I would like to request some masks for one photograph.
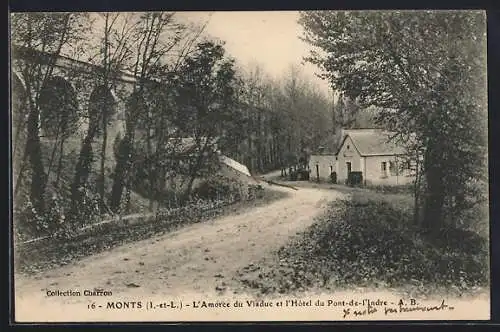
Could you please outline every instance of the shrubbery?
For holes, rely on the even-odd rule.
[[[117,219],[107,223],[98,224],[80,231],[77,228],[71,238],[63,237],[52,238],[23,245],[18,245],[15,252],[17,259],[16,267],[19,271],[31,273],[65,264],[79,258],[91,255],[119,245],[149,238],[155,235],[164,233],[186,225],[206,220],[222,214],[229,213],[240,207],[249,205],[256,206],[263,204],[267,204],[277,199],[286,197],[286,193],[279,191],[266,191],[259,185],[250,185],[249,199],[258,198],[253,202],[239,202],[227,200],[218,201],[214,200],[193,200],[188,204],[174,208],[158,210],[156,214],[135,216],[131,218],[121,220]]]
[[[451,228],[442,233],[433,235],[421,233],[418,226],[413,226],[411,212],[394,207],[391,203],[382,200],[360,199],[363,193],[355,193],[352,201],[337,201],[333,203],[327,214],[293,242],[281,248],[278,253],[279,266],[265,267],[259,268],[259,276],[252,278],[245,276],[242,282],[252,288],[260,289],[262,293],[303,291],[315,286],[324,289],[332,289],[356,287],[399,287],[415,295],[427,294],[439,289],[461,293],[475,290],[488,285],[488,247],[487,240],[472,232]]]
[[[366,185],[365,187],[368,189],[374,190],[374,191],[382,193],[413,193],[414,188],[413,184],[407,184],[403,185]]]
[[[207,200],[226,200],[226,199],[239,201],[237,200],[245,199],[248,195],[248,190],[247,185],[241,182],[227,177],[219,176],[214,176],[202,182],[198,187],[194,189],[193,194],[195,197]]]
[[[82,186],[83,198],[79,211],[79,215],[71,221],[66,214],[69,209],[69,199],[56,191],[51,192],[51,197],[46,200],[47,202],[46,210],[42,213],[36,210],[28,196],[21,200],[21,204],[15,207],[13,212],[14,224],[16,228],[15,234],[17,239],[24,240],[31,238],[47,236],[69,236],[80,227],[90,223],[94,222],[100,218],[99,201],[97,194],[93,193]]]

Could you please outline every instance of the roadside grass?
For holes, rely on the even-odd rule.
[[[362,202],[373,201],[381,201],[389,203],[397,209],[405,211],[409,213],[413,210],[414,204],[413,196],[408,191],[408,186],[401,186],[396,189],[388,189],[389,186],[352,187],[340,184],[334,184],[326,182],[322,182],[318,183],[313,181],[286,181],[281,178],[281,180],[277,179],[276,181],[285,183],[300,188],[313,188],[333,190],[355,197],[356,201]]]
[[[246,266],[242,271],[240,281],[245,286],[263,294],[289,294],[308,290],[333,291],[356,288],[392,290],[414,296],[426,297],[441,294],[461,296],[478,293],[488,287],[489,273],[488,240],[473,232],[457,229],[450,229],[436,237],[425,234],[412,224],[411,203],[411,195],[385,194],[364,190],[350,190],[351,200],[343,200],[332,202],[327,213],[306,231],[278,251],[276,259],[273,263],[263,261],[258,268]]]
[[[157,237],[192,224],[206,221],[216,217],[238,213],[248,209],[269,204],[277,200],[287,197],[289,193],[268,189],[264,189],[258,196],[251,200],[240,201],[230,204],[208,207],[203,206],[196,209],[189,207],[183,208],[175,213],[170,213],[166,210],[162,210],[155,216],[146,217],[140,216],[133,220],[125,221],[115,221],[93,227],[82,233],[70,238],[55,238],[18,246],[14,250],[14,266],[16,273],[29,274],[34,274],[78,261],[79,259],[99,253],[126,244]]]

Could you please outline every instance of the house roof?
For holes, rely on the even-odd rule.
[[[395,140],[390,138],[396,133],[379,129],[354,129],[350,130],[344,130],[344,134],[342,142],[337,152],[337,155],[348,136],[350,137],[355,147],[362,156],[389,155],[400,155],[406,153],[403,145]]]

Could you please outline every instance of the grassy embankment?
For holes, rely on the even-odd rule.
[[[242,200],[230,204],[223,202],[217,204],[208,202],[171,210],[161,210],[156,214],[149,216],[140,216],[124,221],[115,221],[90,228],[75,237],[69,238],[54,238],[25,245],[21,245],[15,248],[15,267],[17,272],[30,274],[60,266],[69,264],[79,259],[126,244],[159,236],[191,224],[207,221],[218,216],[228,215],[267,204],[287,196],[287,193],[265,188],[251,200]]]
[[[332,202],[327,213],[323,216],[303,234],[299,234],[293,241],[279,250],[274,258],[244,268],[240,274],[240,280],[246,288],[264,294],[288,294],[309,290],[326,292],[359,288],[371,289],[390,290],[414,296],[425,296],[445,293],[459,296],[481,292],[488,288],[489,272],[488,239],[472,231],[450,228],[436,236],[427,235],[412,223],[413,200],[409,193],[384,193],[362,188],[350,188],[334,185],[327,185],[332,189],[341,190],[349,194],[350,199]],[[304,183],[299,185],[311,186],[316,184]]]
[[[235,201],[227,197],[222,197],[218,202],[215,198],[196,201],[185,207],[165,206],[159,207],[156,201],[157,213],[150,212],[148,208],[149,200],[135,191],[131,192],[131,204],[128,216],[123,213],[122,217],[131,217],[125,220],[119,220],[119,216],[113,216],[107,213],[92,218],[83,223],[89,227],[84,230],[65,236],[63,231],[59,237],[53,232],[28,231],[24,224],[33,222],[27,219],[24,223],[17,220],[16,228],[15,269],[19,272],[33,273],[69,263],[73,261],[123,244],[141,240],[165,233],[186,225],[207,220],[217,216],[235,213],[244,209],[266,204],[284,197],[287,193],[265,189],[257,192],[252,198]],[[55,178],[55,170],[57,166],[58,155],[56,154],[53,162],[51,178],[47,190],[49,196],[55,191],[63,198],[66,207],[70,196],[69,190],[78,156],[79,146],[77,140],[69,142],[66,146],[61,166],[59,184],[60,189],[54,190],[51,185]],[[113,160],[109,158],[105,166],[107,178],[105,191],[110,192],[112,181],[111,175],[114,164]],[[99,172],[99,161],[97,157],[90,174],[89,183],[95,185]],[[44,144],[44,156],[51,156],[52,151],[50,145]],[[40,237],[44,239],[28,244],[21,244],[27,240],[36,239]],[[22,187],[26,197],[28,188]],[[51,161],[47,158],[44,164],[49,165]],[[60,214],[65,213],[61,209]],[[95,153],[99,153],[98,148]]]

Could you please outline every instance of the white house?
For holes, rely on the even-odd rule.
[[[310,180],[315,181],[319,180],[322,181],[330,181],[330,174],[336,170],[336,157],[335,153],[331,152],[326,152],[321,148],[315,153],[311,154],[309,158],[309,162],[308,166],[310,171]]]
[[[393,133],[378,129],[354,129],[352,130],[344,130],[343,137],[340,146],[336,155],[336,165],[337,179],[338,183],[345,183],[349,173],[355,171],[362,173],[364,184],[389,185],[397,185],[410,183],[414,178],[410,170],[410,166],[405,157],[406,152],[402,145],[390,139]]]

